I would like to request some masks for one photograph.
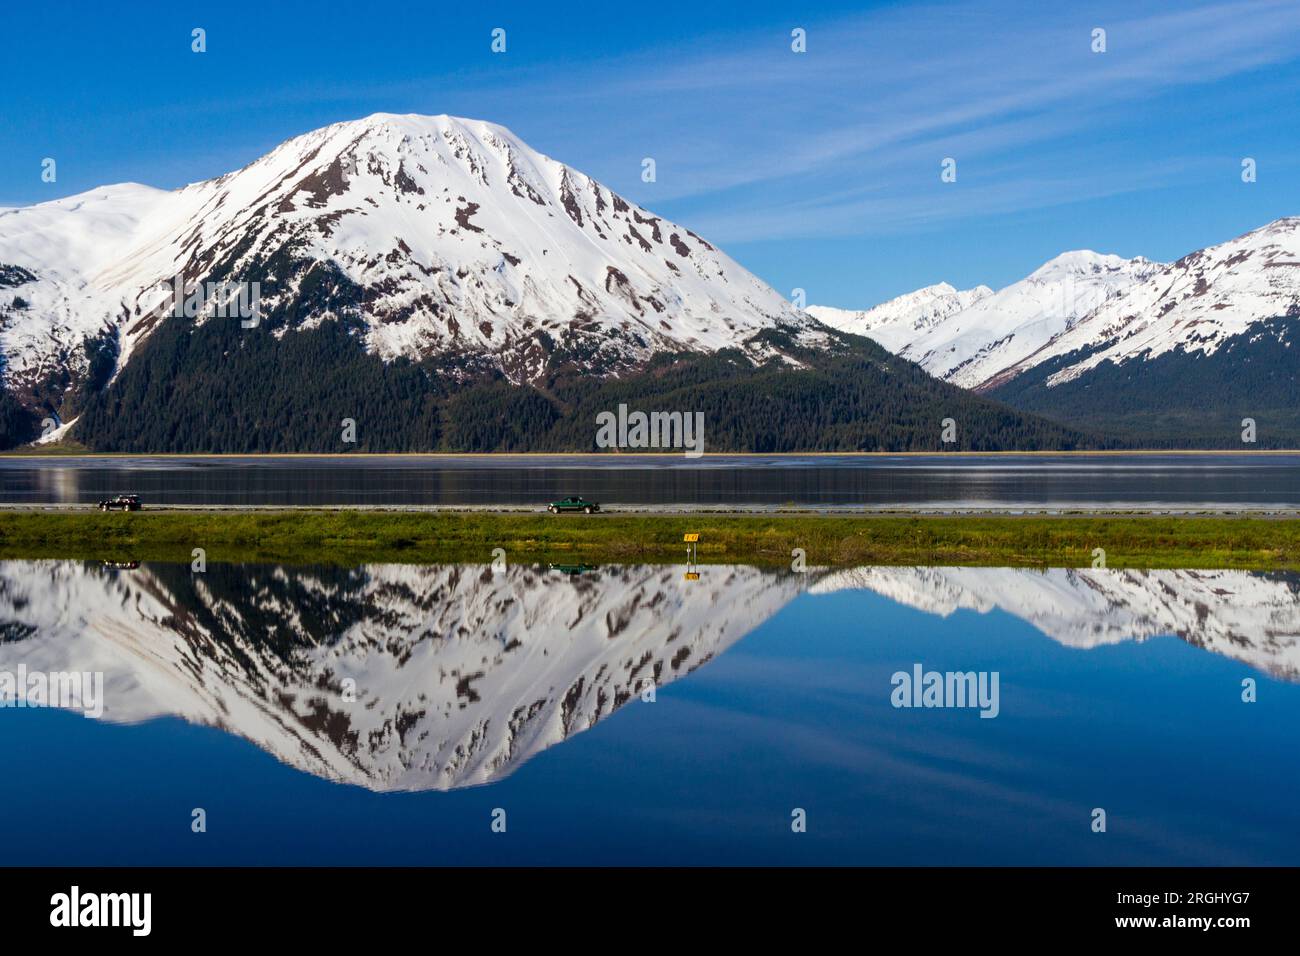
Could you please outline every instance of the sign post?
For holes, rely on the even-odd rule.
[[[699,533],[685,533],[682,541],[687,544],[686,554],[687,556],[687,569],[685,575],[685,580],[692,581],[699,580],[699,573],[694,568],[698,554],[697,547],[700,536]]]

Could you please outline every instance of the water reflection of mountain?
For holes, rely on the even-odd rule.
[[[816,592],[866,588],[903,604],[945,617],[962,608],[983,613],[998,609],[1023,619],[1059,643],[1084,648],[1162,635],[1174,635],[1197,647],[1241,661],[1272,676],[1291,681],[1300,681],[1300,574],[1231,571],[1169,570],[942,568],[894,568],[870,567],[827,573],[811,587]]]
[[[369,566],[356,569],[210,565],[206,574],[192,574],[188,566],[154,565],[123,571],[85,562],[0,562],[0,670],[101,671],[105,673],[105,720],[128,723],[171,714],[243,736],[287,763],[318,776],[381,790],[447,789],[498,780],[544,749],[592,726],[637,695],[650,679],[661,687],[713,658],[796,598],[805,584],[812,593],[866,589],[933,614],[999,609],[1022,618],[1059,642],[1082,647],[1169,634],[1287,680],[1300,680],[1300,576],[1196,571],[1021,570],[978,568],[865,568],[795,576],[742,567],[705,567],[700,581],[684,581],[680,567],[606,567],[575,575],[521,566],[496,575],[486,566]]]
[[[605,568],[577,576],[518,566],[496,575],[486,566],[369,566],[356,569],[210,565],[206,573],[192,574],[188,566],[149,565],[131,572],[72,562],[0,562],[0,669],[104,671],[106,720],[127,723],[171,714],[245,736],[280,759],[315,775],[381,790],[449,789],[499,779],[545,748],[597,723],[654,682],[661,687],[710,659],[792,599],[801,582],[742,567],[712,567],[690,583],[676,567]]]

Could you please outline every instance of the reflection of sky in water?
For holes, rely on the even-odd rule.
[[[685,679],[660,688],[656,704],[634,701],[600,724],[540,753],[499,783],[446,792],[380,794],[328,782],[286,766],[240,738],[170,718],[122,727],[53,711],[0,711],[0,745],[10,774],[0,804],[0,844],[12,863],[762,863],[1295,864],[1300,861],[1300,778],[1294,743],[1300,724],[1300,688],[1171,637],[1081,650],[1063,646],[1002,611],[934,616],[862,590],[799,596],[736,645]],[[918,663],[937,670],[995,670],[1001,673],[1001,716],[982,721],[973,710],[895,710],[889,705],[890,675]],[[208,811],[208,834],[189,832],[190,810],[199,805]],[[1240,680],[1249,675],[1259,682],[1259,703],[1240,702]],[[1092,807],[1106,808],[1110,832],[1094,835],[1089,826]],[[496,806],[508,810],[508,834],[490,833],[490,814]],[[809,833],[789,832],[793,807],[807,809]]]

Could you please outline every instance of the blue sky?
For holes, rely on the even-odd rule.
[[[299,3],[52,3],[6,5],[6,54],[0,58],[0,205],[29,204],[124,180],[171,188],[236,169],[294,134],[378,111],[456,114],[502,122],[532,145],[713,240],[780,291],[806,288],[809,302],[860,308],[935,281],[1004,286],[1060,252],[1078,247],[1168,260],[1300,210],[1300,4],[1292,0],[1186,0],[1180,3],[683,3],[655,0],[616,11],[606,4]],[[192,28],[207,30],[207,53],[190,52]],[[807,30],[807,53],[791,52],[790,30]],[[507,29],[507,53],[489,50],[494,27]],[[657,182],[641,182],[641,159],[656,158]],[[1244,157],[1257,160],[1258,182],[1240,181]],[[57,183],[39,178],[45,156],[58,161]],[[957,182],[940,182],[940,163],[957,159]],[[1106,53],[1091,52],[1093,28],[1106,29]]]

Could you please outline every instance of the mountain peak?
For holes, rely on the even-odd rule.
[[[1126,270],[1139,269],[1151,265],[1150,261],[1141,257],[1129,259],[1113,254],[1105,254],[1085,249],[1065,252],[1049,260],[1033,272],[1028,278],[1053,280],[1068,275],[1081,276],[1120,272]]]
[[[869,336],[888,349],[921,364],[933,374],[964,387],[978,387],[1024,359],[1089,312],[1161,267],[1143,258],[1129,259],[1085,249],[1065,252],[1044,263],[1029,276],[996,292],[984,285],[960,292],[946,282],[924,287],[859,313],[817,308],[808,310],[818,319],[837,328]]]
[[[1167,265],[1153,265],[1142,282],[1134,285],[1121,300],[1105,303],[1053,345],[1053,355],[1089,349],[1087,357],[1053,373],[1046,383],[1052,387],[1079,379],[1106,361],[1118,365],[1136,359],[1147,361],[1175,352],[1212,357],[1223,345],[1262,321],[1295,315],[1300,293],[1300,217],[1283,217],[1231,240],[1190,253]],[[1100,343],[1108,343],[1104,349],[1090,348]]]
[[[505,141],[516,147],[528,148],[519,137],[506,127],[487,120],[443,114],[430,114],[377,112],[359,119],[338,123],[303,135],[309,136],[329,130],[357,133],[362,132],[373,134],[397,134],[409,141],[419,141],[422,137],[457,133],[486,145],[490,141]]]
[[[993,290],[981,285],[969,290],[958,290],[948,282],[944,281],[902,295],[867,310],[853,311],[813,305],[806,311],[821,322],[839,330],[870,337],[889,350],[898,352],[905,349],[908,343],[924,332],[942,323],[949,317],[991,294]]]
[[[9,380],[32,390],[72,356],[85,371],[84,342],[110,333],[119,340],[121,365],[162,322],[170,321],[174,279],[259,282],[262,326],[276,333],[345,318],[370,352],[385,360],[450,356],[447,375],[464,379],[500,373],[513,382],[536,381],[559,368],[577,367],[604,376],[637,369],[660,352],[707,352],[736,347],[762,360],[776,354],[764,332],[782,329],[807,342],[822,342],[825,332],[777,293],[696,233],[630,202],[585,174],[533,150],[505,127],[477,118],[380,112],[300,134],[239,170],[168,193],[136,185],[107,187],[51,204],[0,213],[0,261],[33,273],[21,296],[28,306],[0,331]]]
[[[1294,233],[1300,230],[1300,216],[1289,216],[1279,218],[1262,226],[1248,232],[1238,239],[1245,240],[1257,238],[1267,238]]]

